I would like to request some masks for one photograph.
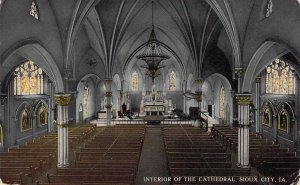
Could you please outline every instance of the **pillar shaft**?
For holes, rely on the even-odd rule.
[[[236,94],[236,98],[238,105],[238,154],[238,166],[242,168],[248,168],[249,166],[249,105],[251,101],[251,94],[247,94],[243,93],[245,94]]]
[[[56,94],[55,97],[55,101],[57,105],[57,112],[58,110],[57,117],[58,137],[58,162],[57,167],[60,168],[68,167],[69,165],[69,157],[68,148],[69,150],[68,143],[68,105],[70,104],[71,100],[71,95],[69,94]]]
[[[199,89],[195,92],[196,94],[196,99],[200,113],[200,118],[201,116],[201,109],[202,93],[202,87],[203,81],[200,79],[199,79],[195,80],[195,81],[197,85],[197,89]],[[201,119],[197,120],[196,125],[194,126],[199,127],[201,126],[201,120],[199,120]]]
[[[111,110],[112,106],[111,102],[112,98],[111,100],[112,96],[111,87],[112,79],[105,79],[106,92],[105,95],[107,99],[107,102],[105,106],[106,107],[107,121],[107,125],[111,125]]]
[[[255,123],[256,133],[262,133],[261,121],[260,114],[261,110],[260,109],[260,103],[261,87],[261,77],[257,77],[259,78],[256,78],[256,91],[255,98],[256,100],[255,105],[256,109],[255,114]]]
[[[296,88],[295,89],[296,105],[296,115],[300,115],[300,96],[299,98],[300,94],[300,80],[298,75],[295,75],[295,84]],[[300,119],[298,118],[296,118],[295,121],[295,137],[294,137],[295,139],[296,151],[300,153]]]

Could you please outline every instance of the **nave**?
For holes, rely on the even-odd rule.
[[[221,124],[213,126],[211,132],[189,125],[167,125],[147,126],[142,124],[138,125],[118,125],[107,127],[96,127],[90,124],[83,124],[70,129],[69,136],[70,166],[63,168],[57,168],[57,134],[53,133],[37,139],[32,143],[0,153],[0,177],[4,183],[48,185],[120,185],[161,184],[171,185],[186,184],[261,184],[268,184],[262,182],[261,177],[273,176],[275,180],[269,184],[291,184],[296,172],[300,170],[299,157],[295,157],[295,153],[291,152],[287,148],[281,147],[256,134],[250,134],[250,168],[238,168],[237,163],[237,129]],[[240,183],[240,177],[244,177],[245,182]],[[150,177],[166,177],[159,180]],[[278,182],[279,177],[285,180],[281,183]],[[182,177],[190,177],[188,180]],[[217,177],[223,177],[220,181]],[[211,179],[207,177],[215,177]]]

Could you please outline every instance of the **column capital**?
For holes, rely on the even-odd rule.
[[[242,68],[235,68],[235,74],[237,78],[242,78],[243,72],[244,74],[244,69]]]
[[[252,94],[244,93],[242,94],[236,94],[236,98],[238,105],[249,105],[251,102],[252,98]]]
[[[203,80],[199,78],[200,79],[196,79],[195,82],[196,83],[200,85],[202,85],[203,81]]]
[[[66,106],[70,104],[72,99],[72,95],[70,94],[59,93],[54,95],[55,103],[60,106]]]
[[[201,102],[202,100],[202,91],[197,91],[195,92],[196,94],[196,100],[197,102]]]
[[[106,91],[108,92],[105,92],[106,97],[111,97],[112,96],[112,92],[110,91]]]
[[[255,80],[256,83],[261,83],[262,77],[256,77]]]
[[[105,83],[106,83],[110,85],[113,81],[113,79],[111,78],[106,78],[104,79]]]

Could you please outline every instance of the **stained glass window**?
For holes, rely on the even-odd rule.
[[[20,121],[21,131],[26,131],[32,129],[32,115],[30,111],[26,106],[21,113],[20,116]]]
[[[273,4],[272,0],[268,0],[268,4],[267,2],[265,13],[266,12],[265,16],[268,17],[272,14],[273,10]]]
[[[84,119],[88,117],[89,115],[89,107],[88,109],[89,105],[89,88],[87,84],[84,88],[83,97],[83,117]]]
[[[0,145],[3,145],[3,134],[2,125],[0,123]]]
[[[138,73],[135,71],[132,73],[132,78],[131,76],[132,80],[132,90],[134,91],[138,91],[139,79]]]
[[[38,126],[39,126],[43,125],[48,124],[48,112],[46,107],[43,103],[39,109],[38,114]]]
[[[0,12],[2,7],[2,6],[4,2],[4,0],[0,0]]]
[[[43,74],[44,76],[43,70],[37,66],[31,61],[27,61],[15,69],[14,86],[14,95],[29,95],[44,94],[44,89],[43,87],[44,83],[44,79]]]
[[[283,105],[282,107],[278,113],[278,129],[286,132],[288,131],[288,127],[290,119],[289,118],[289,114],[285,108],[284,107]]]
[[[249,121],[250,125],[254,125],[255,123],[255,107],[253,103],[250,103],[249,108]]]
[[[267,125],[267,126],[271,127],[271,111],[269,107],[270,106],[266,106],[263,108],[262,123],[263,125]]]
[[[169,76],[169,90],[173,91],[176,90],[176,75],[174,71],[172,71]]]
[[[219,113],[221,118],[225,118],[225,89],[223,85],[222,85],[220,89],[219,98]]]
[[[284,61],[279,59],[277,59],[269,65],[266,70],[266,93],[279,94],[295,94],[295,77],[294,68]]]
[[[32,1],[31,4],[30,11],[30,15],[34,17],[35,19],[39,20],[39,11],[37,5],[38,4],[34,1]]]

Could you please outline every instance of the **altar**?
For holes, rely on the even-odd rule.
[[[165,108],[164,105],[145,105],[144,108],[144,110],[146,114],[146,116],[156,116],[163,115],[163,112],[165,112]]]

